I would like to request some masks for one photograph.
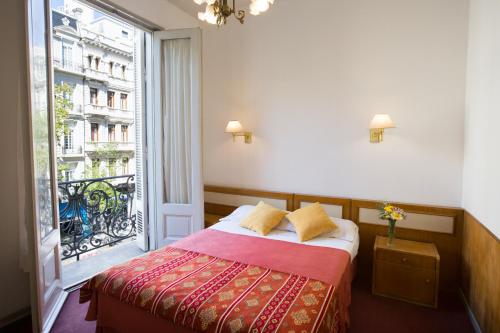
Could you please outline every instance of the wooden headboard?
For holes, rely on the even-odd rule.
[[[319,202],[331,216],[351,220],[359,225],[360,245],[358,253],[358,271],[361,275],[370,276],[371,272],[374,239],[378,235],[385,235],[387,231],[386,222],[378,219],[377,208],[381,201],[365,200],[358,200],[346,198],[277,192],[206,185],[205,190],[205,205],[206,221],[208,225],[216,223],[220,217],[228,215],[239,206],[247,204],[254,205],[261,200],[278,208],[293,211],[311,203]],[[464,213],[463,209],[459,208],[442,207],[401,203],[394,204],[408,212],[408,219],[399,223],[395,236],[404,239],[427,242],[436,244],[441,257],[440,284],[441,288],[453,290],[458,286],[460,279],[460,259],[462,240]]]

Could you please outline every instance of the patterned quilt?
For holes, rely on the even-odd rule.
[[[238,261],[225,259],[198,252],[171,247],[149,253],[148,255],[114,267],[92,278],[81,289],[81,303],[90,300],[93,295],[104,294],[160,317],[167,319],[178,325],[202,332],[285,332],[289,333],[322,332],[341,332],[345,330],[346,323],[342,319],[342,312],[347,305],[339,303],[339,293],[333,285],[301,275],[283,272]]]

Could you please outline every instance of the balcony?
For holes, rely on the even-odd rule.
[[[63,158],[79,157],[83,157],[83,147],[81,146],[75,146],[71,147],[59,147],[58,150],[58,156],[65,157]]]
[[[127,152],[131,152],[135,151],[135,142],[124,142],[112,141],[110,142],[87,142],[85,148],[86,152],[98,153],[102,151],[106,152],[110,150],[114,151]]]
[[[62,61],[60,58],[55,57],[54,59],[53,57],[53,65],[55,70],[61,72],[83,76],[83,66],[79,64],[74,64],[76,63]]]
[[[61,255],[63,261],[73,258],[78,261],[82,255],[102,248],[111,246],[136,236],[136,215],[134,203],[134,196],[135,190],[134,175],[121,176],[81,180],[58,183],[58,195],[61,242]]]
[[[109,76],[107,72],[100,71],[89,67],[85,67],[84,69],[84,73],[87,78],[93,80],[104,82],[109,82]]]
[[[96,116],[105,117],[109,116],[109,113],[108,106],[104,105],[88,104],[85,107],[85,113],[88,115]]]

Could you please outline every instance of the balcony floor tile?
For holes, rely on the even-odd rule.
[[[62,275],[64,288],[68,288],[83,282],[96,274],[113,266],[124,262],[135,257],[145,254],[145,252],[138,248],[134,240],[129,240],[111,247],[106,247],[90,252],[88,256],[77,261],[73,259],[69,259],[62,262]]]

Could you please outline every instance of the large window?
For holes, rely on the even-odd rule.
[[[107,94],[107,106],[110,108],[114,108],[114,99],[115,93],[112,91],[108,91]]]
[[[122,140],[120,141],[124,142],[128,142],[129,138],[128,140],[128,125],[123,125],[121,126]]]
[[[108,161],[108,168],[109,176],[116,176],[116,159],[112,158],[111,157]]]
[[[94,142],[98,142],[99,138],[98,132],[99,130],[99,125],[96,123],[91,123],[91,141]]]
[[[72,45],[70,45],[63,43],[62,48],[62,64],[64,68],[71,68],[73,64],[73,50]]]
[[[124,93],[121,93],[120,96],[120,108],[123,110],[127,110],[127,103],[128,95]]]
[[[93,105],[97,105],[98,103],[98,90],[95,88],[90,88],[90,103]]]
[[[122,173],[123,175],[127,175],[129,172],[129,159],[130,158],[126,157],[122,159]]]
[[[115,125],[108,125],[108,142],[114,142],[116,138],[115,133]]]
[[[69,150],[73,149],[73,144],[74,130],[71,128],[65,128],[64,137],[64,148],[65,150]]]

